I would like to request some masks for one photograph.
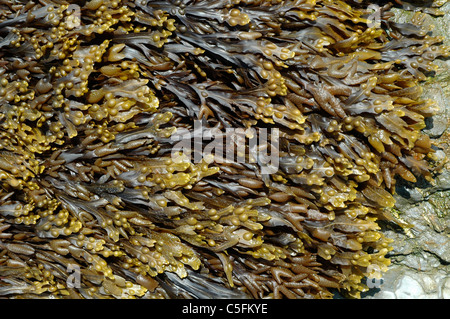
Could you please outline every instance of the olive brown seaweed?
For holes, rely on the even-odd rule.
[[[379,278],[389,265],[390,240],[381,231],[377,221],[389,217],[383,210],[394,206],[395,181],[400,178],[414,183],[420,176],[431,181],[434,173],[429,163],[434,159],[430,138],[421,133],[427,119],[437,110],[432,101],[421,100],[421,82],[436,69],[434,59],[449,56],[449,48],[420,24],[426,14],[440,14],[437,2],[423,10],[405,2],[404,7],[416,11],[411,23],[393,22],[390,2],[380,7],[380,23],[372,25],[367,5],[360,1],[314,0],[166,0],[96,0],[76,2],[48,1],[5,1],[0,4],[0,296],[11,298],[43,297],[75,298],[331,298],[335,290],[355,298],[368,289],[364,278]],[[191,131],[199,119],[205,128],[254,130],[279,129],[279,168],[273,175],[262,174],[262,163],[250,159],[248,145],[245,153],[246,161],[193,160],[194,153],[172,157],[176,132]],[[72,269],[80,269],[78,286],[70,279]],[[271,148],[271,138],[262,147]],[[240,139],[247,145],[249,135]]]

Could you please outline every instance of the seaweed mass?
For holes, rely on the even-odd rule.
[[[427,15],[439,15],[443,0],[418,4],[404,2],[402,7],[415,12],[410,23],[393,22],[392,3],[384,2],[374,7],[360,0],[166,0],[16,1],[0,2],[0,297],[14,298],[332,298],[335,291],[353,298],[368,290],[366,280],[378,278],[388,269],[391,240],[380,231],[379,220],[391,220],[396,180],[432,180],[436,163],[430,137],[421,133],[427,118],[437,111],[433,101],[422,100],[420,83],[436,70],[435,59],[450,56],[449,48],[442,45],[443,39],[421,25]],[[227,156],[198,157],[198,152],[175,152],[182,131],[189,142],[198,143],[195,127],[200,122],[202,132],[233,132],[225,147],[241,149],[240,158]],[[263,153],[278,159],[274,172],[266,173]],[[268,138],[255,147],[249,141],[265,132]],[[200,139],[200,149],[210,146],[211,140]]]

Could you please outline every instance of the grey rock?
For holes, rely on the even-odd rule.
[[[418,281],[409,276],[404,276],[406,277],[401,278],[395,291],[396,297],[399,299],[422,298],[426,295],[425,294],[424,290]]]
[[[446,277],[442,286],[442,290],[441,294],[442,298],[446,299],[450,299],[450,277]]]
[[[397,228],[387,226],[382,229],[386,236],[393,239],[393,249],[390,253],[391,265],[388,270],[383,276],[383,283],[376,292],[367,295],[366,298],[384,299],[407,298],[450,298],[450,164],[446,164],[441,172],[432,183],[425,183],[421,181],[415,184],[402,182],[397,182],[397,190],[395,211],[399,218],[414,227],[402,231]],[[424,130],[433,140],[436,147],[435,158],[439,163],[445,163],[445,157],[450,158],[450,59],[434,62],[439,66],[435,77],[431,77],[423,84],[424,88],[423,98],[435,100],[439,109],[436,115],[431,119],[427,120],[427,126]],[[426,17],[424,25],[434,25],[433,35],[445,35],[444,45],[450,45],[450,1],[440,9],[446,13],[441,17]],[[409,22],[414,13],[398,9],[393,9],[396,15],[396,22]]]
[[[420,278],[419,283],[423,289],[425,294],[430,295],[438,295],[438,284],[435,279],[434,276],[430,276],[429,274],[425,274]]]
[[[441,83],[437,82],[431,82],[426,85],[425,95],[424,93],[423,98],[429,99],[433,99],[440,108],[439,112],[434,116],[426,121],[428,127],[422,131],[427,134],[433,138],[438,138],[447,130],[448,126],[448,109],[449,111],[448,103],[446,99],[446,95],[443,88]]]

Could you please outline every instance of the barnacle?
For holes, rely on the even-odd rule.
[[[376,221],[389,215],[382,210],[394,207],[395,180],[401,178],[414,183],[419,176],[431,181],[434,173],[429,162],[434,160],[430,139],[420,131],[435,110],[433,102],[421,100],[420,81],[437,68],[432,61],[450,54],[449,48],[441,45],[442,39],[420,26],[425,14],[439,14],[440,1],[422,11],[407,2],[404,8],[417,11],[410,24],[392,22],[389,3],[381,8],[379,24],[369,24],[369,11],[361,1],[178,0],[174,1],[90,0],[81,5],[65,1],[0,3],[0,297],[108,298],[159,298],[182,297],[211,298],[331,298],[335,289],[355,298],[368,289],[363,279],[377,277],[389,267],[390,239],[385,237]],[[276,157],[275,171],[266,172],[269,157]],[[79,269],[77,285],[73,284],[72,270]]]

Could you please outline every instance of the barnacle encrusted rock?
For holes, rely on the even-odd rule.
[[[391,21],[390,3],[377,8],[377,20],[362,1],[303,0],[283,1],[255,0],[236,1],[208,0],[144,1],[93,0],[80,4],[61,1],[20,4],[0,3],[0,295],[9,297],[158,298],[185,297],[208,298],[332,298],[334,288],[354,298],[367,289],[364,278],[379,278],[389,265],[390,240],[379,231],[378,219],[396,219],[383,209],[394,206],[393,194],[397,177],[413,182],[420,176],[431,181],[434,174],[428,163],[434,160],[430,139],[420,131],[437,107],[430,101],[420,99],[422,80],[435,69],[434,59],[449,56],[449,48],[441,45],[442,40],[420,26],[425,14],[439,14],[438,3],[414,14],[411,24]],[[181,139],[206,153],[176,151]],[[213,132],[217,141],[226,141],[225,148],[213,147],[203,133]],[[275,171],[267,172],[267,157],[276,157]],[[78,282],[73,283],[73,269],[78,270]],[[254,136],[265,136],[255,147]],[[232,158],[226,152],[230,149],[239,150]],[[407,9],[418,9],[406,3]],[[206,154],[211,147],[216,153]]]

